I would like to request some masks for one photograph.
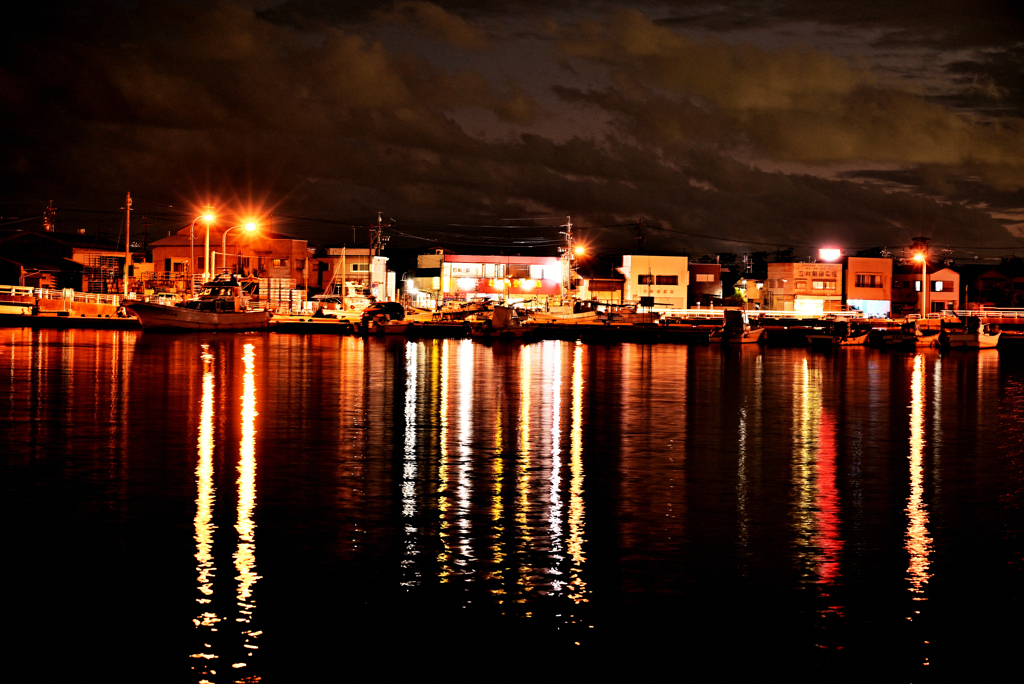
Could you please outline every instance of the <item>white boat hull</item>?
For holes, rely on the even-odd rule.
[[[993,335],[978,333],[949,333],[945,344],[951,348],[960,348],[981,349],[994,348],[997,346],[1001,333],[997,333]]]
[[[217,331],[238,331],[266,329],[269,325],[270,313],[266,311],[228,312],[217,312],[201,311],[175,306],[168,306],[143,303],[132,303],[126,307],[136,315],[145,330],[188,331],[212,330]]]

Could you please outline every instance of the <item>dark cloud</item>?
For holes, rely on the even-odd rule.
[[[811,245],[826,241],[854,247],[891,246],[923,233],[948,244],[1004,245],[1022,205],[1024,132],[1012,104],[1021,92],[1011,77],[1016,52],[989,51],[984,59],[949,60],[961,98],[943,100],[892,82],[829,51],[798,45],[770,49],[710,35],[710,28],[732,18],[731,32],[812,15],[811,5],[742,3],[684,7],[702,35],[683,34],[637,11],[546,14],[556,4],[458,2],[336,3],[221,1],[208,3],[81,3],[45,8],[0,48],[0,133],[4,154],[1,205],[22,202],[116,209],[128,189],[137,198],[184,206],[213,202],[236,210],[337,219],[374,215],[444,222],[446,217],[565,216],[582,226],[621,226],[591,232],[608,246],[629,247],[633,234],[621,225],[646,218],[651,248],[744,251],[775,244]],[[845,5],[816,17],[847,28],[894,20]],[[651,15],[682,14],[672,3],[661,3]],[[506,57],[520,55],[543,85]],[[338,228],[310,229],[310,237],[330,239]],[[985,118],[965,107],[988,97]],[[459,121],[482,121],[475,131]]]

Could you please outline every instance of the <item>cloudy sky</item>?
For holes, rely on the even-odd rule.
[[[641,218],[649,250],[740,253],[794,246],[800,254],[818,245],[899,250],[920,234],[964,257],[1024,253],[1024,24],[1014,1],[748,0],[633,2],[459,0],[401,1],[240,0],[153,2],[48,2],[9,23],[0,54],[1,213],[6,219],[36,217],[50,199],[58,206],[59,229],[118,230],[126,191],[158,235],[187,223],[195,208],[212,202],[224,217],[272,213],[277,229],[319,241],[352,242],[352,226],[382,216],[394,222],[392,244],[426,247],[448,239],[459,252],[480,251],[490,239],[498,248],[556,239],[566,215],[599,252],[630,248]]]

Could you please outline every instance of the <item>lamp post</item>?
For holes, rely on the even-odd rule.
[[[195,270],[194,266],[195,262],[194,253],[194,227],[196,222],[201,218],[205,220],[207,224],[206,239],[206,254],[204,258],[204,281],[205,279],[205,272],[208,268],[208,258],[209,224],[214,218],[212,213],[208,212],[198,216],[193,221],[190,228],[190,250],[189,273],[190,286],[189,288],[190,294],[194,294],[194,276]]]
[[[914,260],[921,262],[922,266],[922,274],[921,297],[920,314],[923,319],[926,315],[928,300],[927,265],[926,255],[922,252],[920,252],[914,255]]]
[[[256,222],[250,221],[246,223],[233,226],[225,230],[222,236],[222,267],[227,268],[226,238],[229,232],[236,228],[242,227],[248,232],[252,232],[256,230]]]

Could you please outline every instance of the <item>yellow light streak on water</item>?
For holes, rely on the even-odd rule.
[[[464,566],[473,556],[471,545],[470,502],[472,491],[471,469],[472,465],[472,416],[473,410],[474,344],[471,339],[460,340],[457,360],[459,384],[458,401],[459,452],[458,485],[457,491],[458,509],[457,514],[460,538],[460,555],[459,564]]]
[[[451,525],[448,514],[451,505],[448,489],[449,466],[448,459],[448,409],[449,375],[448,371],[449,355],[449,339],[434,343],[435,368],[439,368],[440,378],[439,407],[439,449],[438,486],[439,536],[443,549],[438,555],[439,570],[438,571],[439,581],[445,584],[452,573],[449,563],[451,554],[449,529]],[[440,347],[440,359],[438,364],[437,353]]]
[[[910,476],[910,493],[905,511],[907,515],[907,530],[905,536],[905,547],[910,557],[907,575],[911,593],[917,595],[918,600],[924,600],[924,585],[931,579],[930,564],[930,557],[932,542],[928,529],[929,515],[924,500],[924,450],[926,442],[925,435],[925,386],[924,355],[915,355],[911,385],[910,442],[909,464]]]
[[[570,472],[569,537],[567,543],[567,548],[571,561],[568,595],[575,603],[587,602],[587,590],[583,575],[583,567],[586,561],[586,556],[583,548],[585,539],[585,504],[583,496],[584,471],[582,457],[583,449],[582,438],[583,378],[583,344],[577,340],[573,354],[572,399],[570,437]]]
[[[213,551],[213,533],[216,528],[212,521],[215,499],[213,452],[215,444],[213,430],[214,406],[214,356],[210,351],[209,344],[203,344],[201,357],[203,365],[201,410],[197,443],[198,459],[195,472],[197,489],[194,523],[196,548],[198,596],[196,600],[201,605],[209,605],[212,600],[215,569]],[[193,621],[197,628],[203,627],[209,632],[216,631],[221,618],[210,610],[204,610]],[[218,658],[214,653],[201,652],[190,655],[193,659],[210,660]],[[203,665],[201,674],[209,674]]]
[[[244,365],[242,405],[241,409],[242,431],[237,483],[238,491],[237,518],[235,527],[238,539],[234,560],[238,583],[237,594],[238,616],[236,622],[250,625],[256,602],[252,598],[253,587],[260,578],[256,571],[255,548],[255,526],[253,514],[256,503],[255,419],[258,414],[256,410],[255,366],[254,344],[244,344],[243,361]],[[245,637],[243,646],[248,649],[255,649],[253,642],[259,632],[243,631]]]

